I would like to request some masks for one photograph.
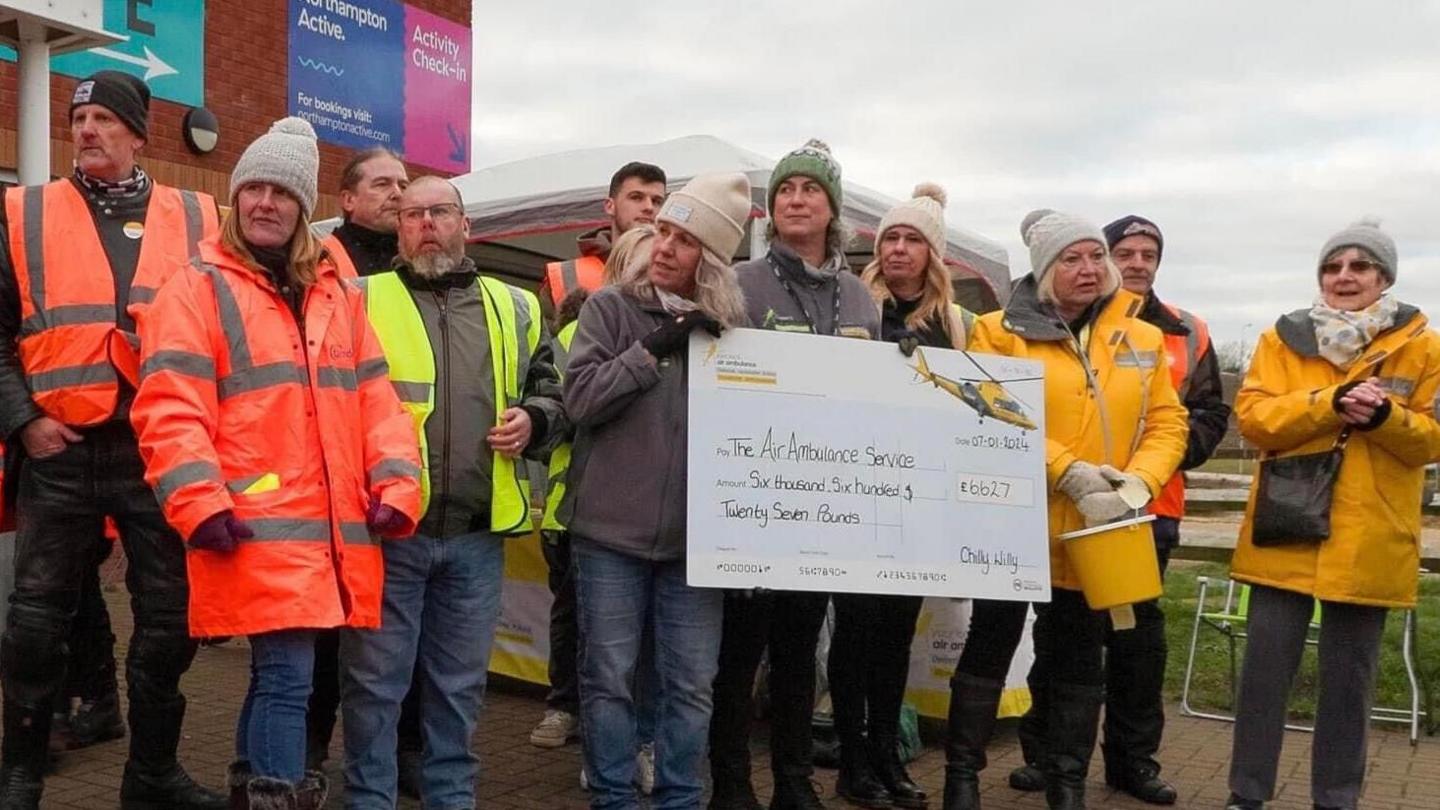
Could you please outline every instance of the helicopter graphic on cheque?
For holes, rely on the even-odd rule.
[[[922,382],[928,382],[956,398],[975,411],[982,421],[988,417],[1027,430],[1035,430],[1039,427],[1028,417],[1020,400],[963,349],[959,350],[987,379],[951,378],[932,371],[924,357],[923,350],[917,348],[914,354],[916,363],[911,367]],[[1015,378],[1006,382],[1020,382],[1042,378]]]

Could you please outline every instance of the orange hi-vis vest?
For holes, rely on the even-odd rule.
[[[124,338],[117,347],[134,346],[133,335],[118,331],[114,275],[86,200],[70,180],[59,180],[44,185],[12,188],[4,193],[9,228],[9,247],[22,309],[17,352],[35,403],[50,417],[71,426],[90,426],[109,420],[117,406],[119,390],[116,366],[134,366],[123,357],[112,358],[112,334]],[[148,205],[139,255],[126,310],[137,323],[163,283],[197,251],[200,240],[218,232],[215,204],[208,195],[154,184]]]
[[[358,270],[343,244],[333,232],[322,239],[322,245],[328,252],[330,257],[334,264],[341,279],[355,279],[359,277]]]
[[[574,290],[582,288],[590,292],[598,290],[603,284],[605,261],[597,256],[582,256],[572,260],[547,263],[546,268],[546,285],[549,289],[553,304],[558,307],[567,295]]]
[[[1210,346],[1210,337],[1205,322],[1192,314],[1168,304],[1163,304],[1190,332],[1186,335],[1165,333],[1164,339],[1170,374],[1175,389],[1183,405],[1188,392],[1192,375],[1206,349]],[[1177,471],[1166,483],[1157,498],[1152,502],[1151,511],[1154,515],[1181,519],[1185,512],[1185,486],[1183,472]]]
[[[242,263],[214,239],[201,244],[201,256],[170,279],[141,325],[144,376],[131,410],[147,475],[167,520],[187,542],[204,520],[229,509],[255,532],[230,554],[194,548],[187,554],[190,629],[193,636],[248,635],[283,629],[380,626],[384,568],[380,540],[367,529],[366,514],[371,503],[387,504],[407,517],[411,531],[420,511],[420,457],[414,425],[391,384],[381,344],[370,326],[359,287],[340,279],[331,263],[323,261],[306,293],[299,322],[266,275]]]

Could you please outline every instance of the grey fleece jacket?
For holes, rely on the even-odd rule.
[[[593,293],[581,311],[564,380],[565,408],[576,430],[565,495],[558,516],[572,534],[628,556],[658,561],[680,560],[685,556],[687,450],[687,361],[684,352],[657,360],[638,342],[669,317],[656,300],[640,300],[612,285]]]
[[[755,328],[804,333],[813,333],[867,339],[880,339],[881,328],[879,309],[859,278],[846,269],[829,278],[817,277],[805,269],[803,259],[779,241],[773,243],[765,256],[735,265],[735,269],[746,300],[747,312]],[[837,283],[839,287],[838,324],[835,292]],[[788,283],[792,296],[780,279]]]

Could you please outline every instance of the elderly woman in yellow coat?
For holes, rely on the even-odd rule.
[[[1394,243],[1374,222],[1361,221],[1336,234],[1322,248],[1318,270],[1320,294],[1313,306],[1284,316],[1260,338],[1235,407],[1243,436],[1270,457],[1323,452],[1332,447],[1343,430],[1350,430],[1330,504],[1330,534],[1324,541],[1256,545],[1253,538],[1257,491],[1254,485],[1233,563],[1233,578],[1250,584],[1249,635],[1239,690],[1228,807],[1240,810],[1262,807],[1273,793],[1291,682],[1298,665],[1316,600],[1320,600],[1319,696],[1312,748],[1312,799],[1316,808],[1355,808],[1366,765],[1366,735],[1386,610],[1416,605],[1420,535],[1420,503],[1425,465],[1440,458],[1440,427],[1435,418],[1435,399],[1440,380],[1440,335],[1428,328],[1425,315],[1387,292],[1396,279],[1397,255]]]
[[[1186,445],[1187,419],[1167,372],[1161,331],[1138,318],[1143,300],[1122,288],[1099,227],[1069,215],[1043,209],[1027,215],[1020,229],[1031,254],[1032,272],[1020,282],[1005,310],[980,317],[969,348],[973,351],[1027,358],[1044,363],[1046,448],[1052,603],[1036,605],[1035,660],[1052,674],[1045,694],[1033,696],[1046,712],[1048,733],[1042,760],[1049,808],[1084,808],[1084,782],[1096,738],[1104,688],[1102,652],[1108,617],[1089,608],[1058,535],[1119,519],[1133,511],[1119,491],[1144,493],[1153,498],[1178,467]],[[1024,602],[978,602],[951,689],[945,810],[971,810],[979,807],[978,778],[1007,668],[1022,633],[1027,606]]]

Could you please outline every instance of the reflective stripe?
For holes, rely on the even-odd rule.
[[[44,209],[43,186],[29,186],[24,189],[23,198],[24,236],[27,271],[30,283],[30,296],[35,309],[42,319],[42,329],[45,306],[44,283],[45,278],[43,213]]]
[[[253,362],[246,338],[245,323],[237,302],[233,294],[218,268],[197,261],[192,263],[195,268],[210,277],[215,296],[222,330],[227,337],[232,368],[238,371],[246,370],[252,368]]]
[[[380,356],[369,360],[362,361],[358,366],[355,373],[359,383],[362,383],[388,374],[388,364],[384,357]]]
[[[129,295],[129,303],[140,304],[148,304],[153,303],[158,291],[154,288],[146,286],[132,286]]]
[[[198,196],[195,192],[181,189],[180,194],[185,216],[188,257],[192,259],[199,255],[199,244],[203,236],[203,217]]]
[[[1380,386],[1393,394],[1403,397],[1409,397],[1415,390],[1416,381],[1412,378],[1398,377],[1379,377]]]
[[[233,396],[270,387],[291,384],[305,385],[307,381],[303,370],[288,361],[258,366],[254,366],[238,370],[218,381],[218,398],[224,400]],[[244,342],[244,337],[241,333],[239,341]]]
[[[515,308],[515,333],[519,348],[515,375],[518,384],[513,396],[517,402],[522,393],[519,389],[527,378],[529,365],[534,347],[530,338],[532,313],[525,293],[512,285],[509,289]]]
[[[116,319],[116,311],[114,305],[80,304],[63,305],[50,310],[41,310],[22,321],[19,332],[21,337],[38,333],[46,329],[64,326],[99,324],[113,324]]]
[[[220,470],[216,465],[208,461],[192,461],[181,464],[161,475],[158,479],[154,488],[157,495],[162,502],[168,501],[175,492],[182,487],[194,483],[208,481],[220,483]]]
[[[418,479],[420,472],[420,467],[404,459],[388,458],[379,462],[368,471],[371,486],[381,481],[397,478],[411,478]]]
[[[1152,368],[1156,365],[1158,357],[1156,351],[1135,351],[1117,352],[1115,359],[1116,368]]]
[[[352,369],[332,366],[321,366],[316,369],[317,383],[319,387],[337,387],[349,391],[357,390],[356,372]]]
[[[66,367],[28,375],[27,380],[33,393],[37,393],[69,387],[107,383],[115,381],[114,367],[108,362],[87,365]]]
[[[157,371],[170,371],[201,379],[213,381],[216,376],[215,364],[211,357],[194,353],[176,350],[163,350],[155,353],[143,363],[141,371],[142,379]]]
[[[378,542],[372,535],[367,525],[361,522],[340,521],[340,532],[342,540],[348,544],[371,545]]]
[[[254,537],[241,542],[296,541],[310,541],[329,542],[330,536],[329,521],[320,519],[258,518],[242,521],[256,533]]]
[[[561,299],[579,287],[579,282],[577,268],[577,262],[573,260],[561,262],[560,267],[564,288],[557,297],[557,301]]]
[[[425,382],[406,382],[392,379],[391,383],[402,403],[428,403],[433,385]]]

